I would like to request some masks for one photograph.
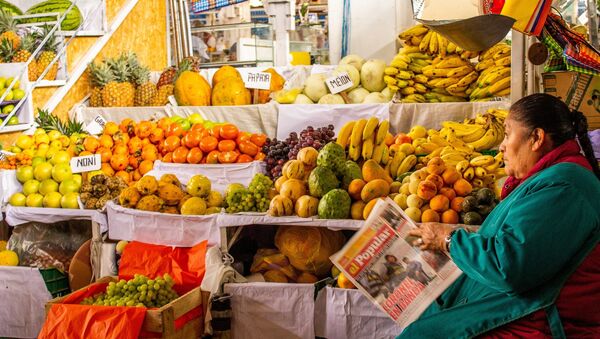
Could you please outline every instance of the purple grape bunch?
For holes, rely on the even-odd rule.
[[[303,130],[299,134],[295,132],[290,133],[289,137],[284,140],[268,139],[266,143],[263,147],[263,152],[266,156],[266,163],[267,173],[271,179],[275,179],[281,176],[283,166],[286,161],[296,159],[298,152],[305,147],[313,147],[319,150],[327,143],[335,140],[335,135],[334,126],[330,124],[329,126],[320,127],[316,129],[312,126],[308,126]]]

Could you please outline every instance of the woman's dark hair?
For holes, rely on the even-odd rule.
[[[553,143],[553,147],[557,147],[569,140],[577,138],[582,149],[596,176],[600,179],[600,171],[588,134],[588,126],[586,117],[580,112],[575,110],[571,111],[565,103],[556,97],[546,94],[539,93],[523,97],[511,106],[511,118],[519,122],[530,129],[541,128],[548,134]]]

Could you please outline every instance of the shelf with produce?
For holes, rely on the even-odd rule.
[[[99,210],[77,209],[53,208],[39,207],[16,207],[9,204],[5,209],[5,220],[10,226],[17,227],[20,225],[30,222],[47,223],[49,224],[62,221],[75,220],[86,220],[98,223],[103,231],[107,231],[107,226],[106,215]]]
[[[63,86],[66,84],[67,80],[40,80],[35,86],[36,88],[41,87],[58,87]]]

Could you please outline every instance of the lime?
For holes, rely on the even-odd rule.
[[[8,125],[15,125],[19,124],[19,120],[18,117],[14,116],[12,117],[8,120],[7,126]]]

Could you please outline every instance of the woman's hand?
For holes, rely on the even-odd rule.
[[[446,251],[446,238],[454,229],[454,227],[447,224],[439,223],[422,223],[419,228],[409,231],[409,235],[415,236],[420,238],[421,242],[419,246],[421,250],[429,250]]]

